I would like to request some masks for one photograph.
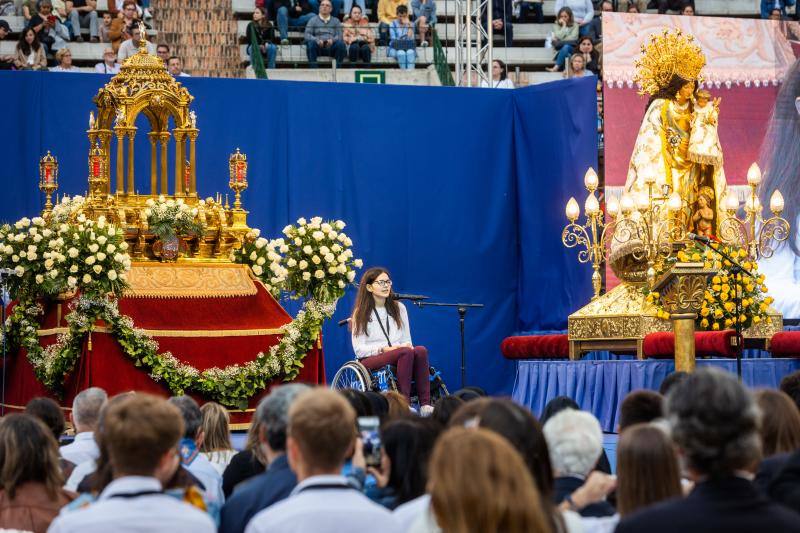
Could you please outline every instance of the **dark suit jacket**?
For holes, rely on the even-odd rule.
[[[760,464],[753,483],[764,495],[768,495],[770,485],[783,468],[790,456],[787,452],[768,457],[762,460]]]
[[[573,477],[559,477],[554,480],[554,500],[556,504],[560,504],[565,498],[583,485],[584,481],[579,478]],[[605,501],[589,504],[578,512],[580,515],[586,517],[602,517],[614,515],[616,511],[612,505]]]
[[[297,483],[295,475],[290,469],[286,455],[281,455],[273,461],[265,472],[254,477],[238,487],[224,505],[222,509],[219,533],[242,533],[247,525],[254,515],[269,506],[288,497]]]
[[[616,533],[644,532],[649,533],[670,533],[674,532],[687,533],[750,533],[754,532],[787,533],[800,532],[800,516],[778,504],[772,502],[759,492],[751,482],[737,476],[698,483],[692,492],[685,498],[672,500],[646,508],[623,518],[616,529]]]
[[[775,501],[780,503],[800,513],[800,451],[797,451],[788,457],[783,466],[782,470],[776,474],[768,489],[769,496]]]

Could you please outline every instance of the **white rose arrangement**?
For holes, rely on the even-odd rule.
[[[201,235],[205,228],[198,218],[198,209],[186,205],[182,199],[174,200],[165,198],[162,194],[157,200],[147,199],[145,213],[150,231],[162,240],[168,239],[176,236]],[[204,201],[200,200],[202,206]]]

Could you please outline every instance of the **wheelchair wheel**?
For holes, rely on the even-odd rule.
[[[349,361],[342,366],[336,373],[331,383],[331,388],[335,390],[350,389],[358,390],[364,392],[368,391],[372,389],[372,382],[370,374],[366,367],[357,361]]]

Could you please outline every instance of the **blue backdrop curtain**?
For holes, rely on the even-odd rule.
[[[396,290],[427,294],[435,301],[484,303],[486,307],[467,314],[468,382],[498,393],[511,393],[515,368],[499,355],[500,340],[517,330],[564,327],[567,315],[589,299],[588,274],[559,242],[564,201],[571,194],[580,194],[583,171],[596,161],[595,78],[559,82],[515,91],[193,78],[181,78],[193,97],[199,131],[197,159],[198,190],[204,197],[227,191],[229,154],[238,147],[248,156],[250,188],[242,195],[250,223],[269,238],[300,216],[345,219],[356,253],[368,265],[384,265],[392,271]],[[60,192],[84,194],[87,186],[87,125],[93,97],[109,76],[0,71],[0,92],[7,103],[0,138],[4,191],[0,219],[10,221],[38,213],[44,202],[37,189],[38,160],[48,149],[60,159]],[[459,386],[458,316],[455,310],[409,308],[414,342],[428,346],[433,364],[441,368],[451,388]],[[347,331],[334,323],[349,314],[355,291],[350,290],[324,332],[328,376],[353,356]],[[140,116],[136,141],[137,189],[149,194],[149,145],[146,120]]]

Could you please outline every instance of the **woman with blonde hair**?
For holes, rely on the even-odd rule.
[[[59,464],[58,446],[49,429],[39,420],[29,415],[21,414],[11,414],[0,420],[0,530],[20,530],[44,533],[61,508],[74,499],[75,494],[61,489],[64,481]]]
[[[233,448],[230,437],[230,430],[229,426],[230,420],[228,411],[222,406],[214,402],[207,402],[201,408],[202,418],[203,440],[200,446],[200,451],[211,463],[221,476],[236,453]]]
[[[396,391],[388,391],[383,394],[387,401],[389,407],[386,419],[388,421],[408,417],[411,413],[411,408],[409,402],[404,395]]]
[[[550,532],[551,528],[538,491],[524,460],[506,439],[489,430],[454,427],[445,432],[435,446],[429,469],[428,491],[431,496],[431,508],[438,526],[446,533],[474,533],[494,531],[509,533],[527,533]]]

